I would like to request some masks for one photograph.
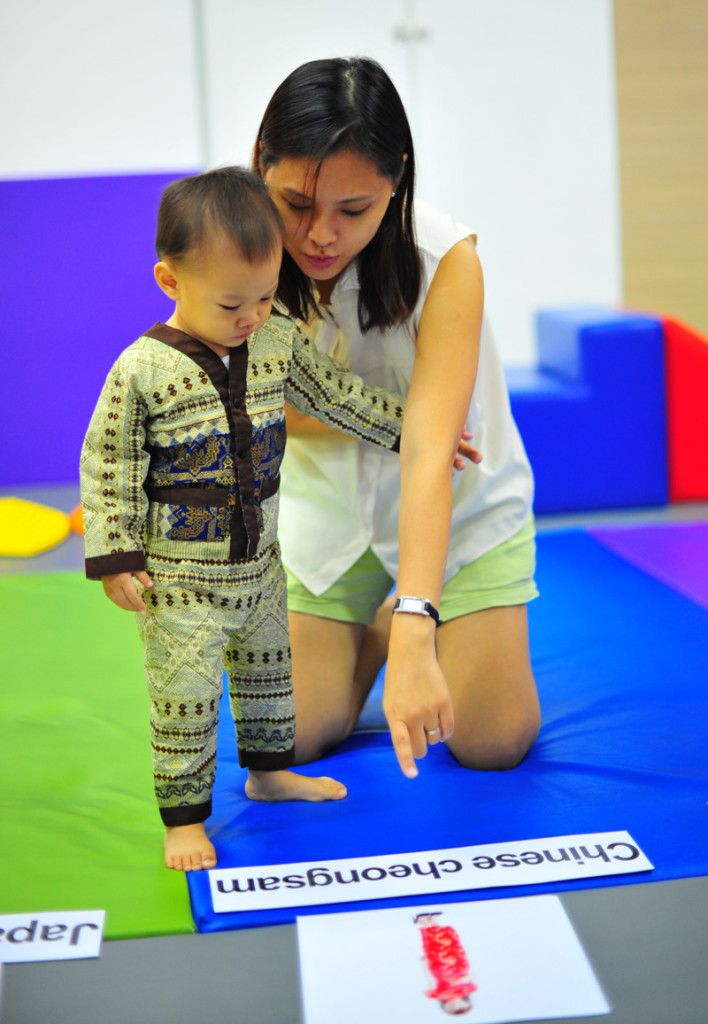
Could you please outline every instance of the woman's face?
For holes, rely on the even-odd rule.
[[[376,234],[391,199],[393,181],[381,175],[375,165],[359,155],[345,151],[324,160],[318,175],[316,165],[305,158],[285,158],[265,171],[264,177],[285,224],[285,247],[302,272],[317,282],[330,282],[330,288],[319,288],[325,295],[350,262],[360,253]]]

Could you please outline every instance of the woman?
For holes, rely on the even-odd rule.
[[[297,761],[314,760],[349,734],[380,668],[387,659],[383,705],[401,770],[413,778],[428,746],[444,740],[462,766],[499,770],[517,765],[537,735],[540,713],[528,650],[526,602],[535,596],[532,474],[511,415],[498,354],[483,322],[483,278],[471,231],[421,203],[413,204],[415,161],[410,129],[400,98],[384,70],[371,59],[313,61],[298,68],[275,90],[259,130],[253,165],[264,178],[285,222],[285,254],[278,299],[318,345],[368,380],[407,395],[400,456],[377,453],[294,411],[287,417],[289,448],[283,477],[280,539],[289,576],[289,603],[297,724]],[[469,429],[484,461],[453,475],[457,444]],[[402,602],[384,601],[395,578]]]

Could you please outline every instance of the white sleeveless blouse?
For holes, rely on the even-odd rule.
[[[398,519],[400,495],[399,456],[366,442],[289,437],[281,472],[279,536],[285,565],[316,595],[323,593],[370,547],[395,580],[398,562]],[[511,410],[502,367],[495,343],[485,318],[482,325],[479,365],[467,423],[474,436],[473,443],[483,453],[483,461],[454,474],[452,523],[445,582],[466,565],[514,535],[525,522],[533,502],[533,477]],[[338,281],[322,320],[305,329],[317,346],[353,370],[367,382],[407,395],[415,354],[415,340],[426,295],[440,260],[458,241],[473,234],[470,229],[418,200],[415,205],[416,232],[423,272],[419,301],[407,324],[382,332],[374,328],[363,336],[357,318],[358,278],[355,265],[350,265]],[[435,501],[434,495],[420,495],[420,501]]]

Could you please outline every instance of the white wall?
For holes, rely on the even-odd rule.
[[[531,364],[534,360],[532,316],[538,306],[619,299],[622,291],[612,0],[362,0],[330,6],[314,0],[275,0],[259,5],[229,0],[101,0],[5,0],[0,9],[0,85],[2,89],[0,177],[10,178],[178,169],[248,161],[262,111],[275,86],[295,65],[315,57],[364,53],[380,59],[399,87],[410,113],[420,170],[419,194],[476,229],[487,282],[488,307],[506,363]],[[418,26],[422,40],[407,44],[396,37]]]
[[[0,178],[30,178],[199,168],[200,159],[194,48],[192,34],[192,5],[189,0],[2,0],[0,8]]]
[[[425,0],[421,20],[433,26],[430,42],[420,46],[420,194],[476,228],[487,287],[487,304],[506,362],[532,363],[534,359],[532,317],[537,307],[575,302],[620,300],[622,271],[612,3],[601,0]],[[462,25],[454,13],[462,9],[467,14]]]

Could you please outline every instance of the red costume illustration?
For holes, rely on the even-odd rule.
[[[437,983],[435,988],[426,991],[426,996],[445,1002],[467,996],[478,988],[469,978],[469,963],[455,928],[433,924],[420,929],[423,943],[424,955],[430,972]]]

